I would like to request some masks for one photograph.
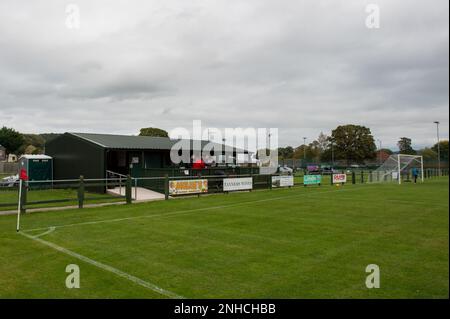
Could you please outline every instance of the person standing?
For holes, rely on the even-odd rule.
[[[419,174],[419,172],[418,168],[414,168],[413,167],[412,172],[414,183],[417,183],[417,179]]]

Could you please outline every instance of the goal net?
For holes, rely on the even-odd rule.
[[[424,178],[423,165],[423,156],[400,154],[396,155],[392,155],[376,170],[371,172],[369,176],[369,182],[377,183],[386,182],[396,182],[400,184],[403,182],[415,181],[415,179],[423,182]]]

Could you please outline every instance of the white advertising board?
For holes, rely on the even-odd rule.
[[[272,179],[272,186],[275,187],[289,187],[294,186],[294,179],[292,175],[282,175],[280,176],[273,176]]]
[[[347,175],[345,174],[333,174],[333,184],[346,183],[347,181]]]
[[[223,191],[227,191],[251,190],[253,188],[253,184],[252,177],[248,177],[246,178],[225,178],[223,181]]]

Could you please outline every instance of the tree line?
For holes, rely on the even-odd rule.
[[[290,146],[278,148],[279,159],[305,159],[312,162],[326,162],[344,160],[348,163],[362,163],[367,160],[375,160],[377,157],[377,152],[383,152],[389,155],[393,154],[393,150],[385,149],[377,150],[374,138],[370,129],[364,126],[350,124],[339,126],[332,131],[330,137],[321,132],[317,138],[308,144],[295,147]],[[23,134],[11,128],[3,127],[0,130],[0,145],[6,148],[6,154],[39,154],[44,153],[45,143],[58,136],[59,134],[52,133],[44,134]],[[437,160],[438,144],[426,148],[419,150],[415,150],[412,146],[412,140],[407,137],[401,137],[398,142],[399,153],[415,155],[416,154],[424,156],[425,160]],[[139,136],[169,137],[167,131],[157,128],[149,127],[140,129]],[[441,161],[448,161],[449,153],[449,144],[448,140],[440,141]]]
[[[40,134],[23,134],[11,128],[3,127],[0,130],[0,143],[6,150],[6,154],[42,154],[44,151],[45,143],[55,137],[59,135],[54,133]]]
[[[368,160],[376,160],[380,151],[391,156],[394,152],[388,148],[377,149],[374,138],[369,128],[358,125],[349,124],[339,126],[332,131],[330,137],[322,132],[319,134],[318,138],[308,144],[295,147],[290,146],[278,148],[279,159],[283,160],[288,159],[305,159],[310,162],[319,162],[344,161],[348,164],[353,163],[363,163]],[[400,153],[414,155],[422,155],[426,161],[437,160],[438,155],[438,144],[419,150],[415,150],[412,146],[412,142],[411,138],[405,137],[400,137],[397,145]],[[441,161],[448,161],[449,151],[448,140],[440,141]]]
[[[43,154],[45,150],[45,144],[52,139],[60,135],[61,134],[55,133],[33,134],[24,134],[17,131],[12,128],[4,127],[0,128],[0,145],[6,148],[6,154],[14,154],[18,155],[25,154]],[[168,132],[162,129],[150,127],[140,129],[139,136],[168,137]]]

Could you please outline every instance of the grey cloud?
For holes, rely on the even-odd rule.
[[[201,119],[205,125],[216,127],[279,127],[281,145],[300,145],[303,135],[313,139],[322,131],[327,133],[339,124],[357,123],[369,126],[377,137],[383,140],[385,145],[394,147],[399,136],[410,136],[417,145],[426,145],[434,142],[433,120],[438,119],[442,121],[442,135],[448,138],[448,1],[439,0],[432,5],[418,0],[408,2],[381,0],[381,29],[369,30],[364,26],[366,1],[298,1],[250,0],[246,2],[169,0],[165,1],[107,2],[76,1],[81,9],[81,30],[68,30],[64,25],[64,7],[57,1],[29,5],[12,0],[2,2],[0,13],[0,123],[27,132],[82,131],[114,133],[136,133],[141,126],[158,126],[169,130],[177,126],[191,127],[193,119]]]

